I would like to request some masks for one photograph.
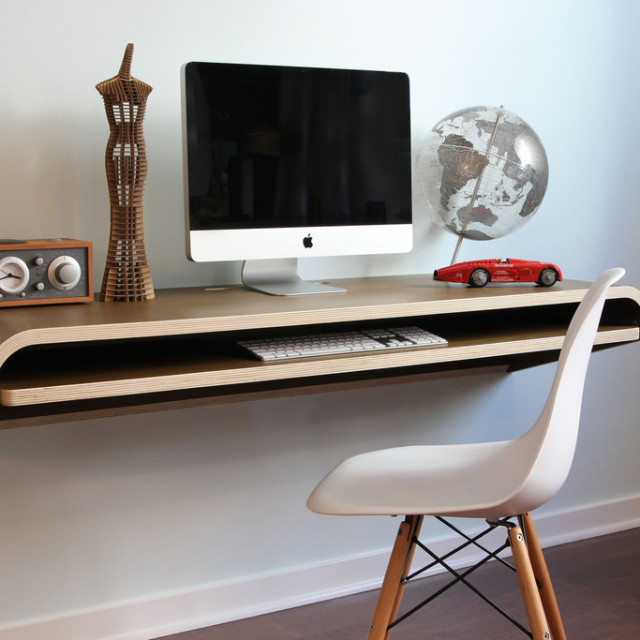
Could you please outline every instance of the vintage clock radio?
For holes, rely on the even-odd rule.
[[[0,307],[27,305],[68,303],[93,301],[92,246],[91,242],[62,238],[33,240],[12,240],[0,239]]]

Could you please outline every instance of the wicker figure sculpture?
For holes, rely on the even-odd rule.
[[[144,184],[147,173],[146,149],[142,126],[147,98],[153,87],[131,76],[131,64],[134,45],[128,43],[118,75],[98,84],[96,88],[103,98],[110,131],[105,160],[110,202],[111,218],[110,236],[105,270],[101,292],[101,301],[135,301],[151,299],[155,296],[144,245],[143,208],[142,204]]]

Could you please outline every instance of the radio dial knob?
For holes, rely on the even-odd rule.
[[[81,276],[81,269],[79,263],[72,256],[59,256],[50,263],[48,270],[48,277],[52,286],[59,290],[69,290],[78,284]]]
[[[69,263],[65,263],[56,269],[56,277],[59,282],[63,284],[70,284],[76,279],[77,275],[77,270],[74,265]]]

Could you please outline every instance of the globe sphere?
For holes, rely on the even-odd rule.
[[[548,161],[543,145],[534,130],[518,116],[502,108],[483,106],[477,106],[454,112],[441,120],[434,126],[419,149],[416,159],[416,173],[417,195],[423,202],[435,222],[456,235],[475,240],[489,240],[499,238],[514,231],[531,219],[541,204],[548,182]]]

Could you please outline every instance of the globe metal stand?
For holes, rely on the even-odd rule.
[[[452,265],[456,263],[458,255],[464,235],[469,223],[474,204],[478,194],[484,172],[486,167],[489,163],[489,155],[495,139],[499,123],[503,113],[504,106],[501,105],[496,117],[496,119],[490,140],[488,144],[480,172],[477,179],[472,196],[468,205],[465,219],[460,232],[458,238],[451,262]]]

